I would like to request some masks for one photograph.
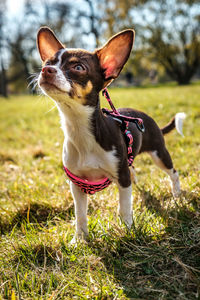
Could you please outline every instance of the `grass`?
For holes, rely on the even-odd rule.
[[[61,157],[63,136],[59,123],[59,117],[56,109],[50,110],[54,104],[48,99],[32,96],[13,96],[8,100],[0,99],[0,199],[0,299],[149,299],[157,299],[184,300],[200,298],[200,170],[199,162],[200,114],[199,104],[200,86],[195,85],[181,87],[173,86],[150,88],[112,89],[110,93],[114,102],[117,107],[132,107],[143,110],[154,118],[160,126],[164,126],[176,112],[184,111],[188,114],[184,126],[184,139],[174,131],[166,137],[167,146],[172,156],[175,167],[179,170],[182,189],[181,198],[173,199],[168,178],[153,165],[148,155],[144,154],[137,157],[134,163],[139,181],[137,186],[133,186],[134,227],[129,233],[117,217],[118,196],[116,187],[112,185],[105,190],[90,197],[88,215],[88,219],[90,234],[89,241],[72,246],[70,242],[74,234],[74,210],[73,203],[62,167]],[[105,100],[101,101],[105,107]]]

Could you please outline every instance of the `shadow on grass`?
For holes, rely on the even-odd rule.
[[[46,267],[54,265],[55,267],[55,262],[59,264],[63,257],[61,252],[59,248],[49,246],[41,244],[37,244],[37,245],[31,247],[23,246],[18,248],[18,255],[17,255],[13,258],[13,262],[17,262],[20,261],[23,263],[30,263],[36,267]]]
[[[58,207],[54,207],[49,204],[39,203],[31,203],[28,207],[28,205],[20,209],[8,219],[3,219],[0,215],[0,234],[5,234],[11,232],[14,226],[15,227],[20,228],[22,223],[27,222],[25,223],[41,224],[45,225],[48,221],[53,221],[55,218],[68,221],[74,218],[74,206],[73,201],[68,207],[64,208]],[[95,209],[92,203],[90,203],[88,208],[88,212],[91,213]]]
[[[82,245],[78,246],[73,249],[69,247],[64,242],[53,247],[42,244],[30,245],[32,246],[23,245],[18,249],[14,262],[20,261],[24,264],[28,262],[36,267],[51,267],[57,265],[65,272],[76,265],[79,269],[81,264],[85,263],[84,269],[88,271],[87,260],[82,257],[93,254],[98,257],[108,273],[113,277],[116,285],[123,289],[125,296],[130,299],[167,299],[171,300],[178,299],[183,300],[198,299],[200,291],[199,289],[200,277],[200,223],[198,205],[199,205],[198,198],[194,195],[185,194],[190,200],[190,206],[178,205],[174,208],[166,209],[160,204],[160,200],[147,191],[143,191],[143,196],[144,204],[150,212],[166,219],[166,224],[165,231],[161,234],[150,234],[143,222],[144,220],[139,219],[139,224],[136,224],[131,232],[126,232],[123,227],[119,227],[115,225],[109,227],[109,229],[102,232],[94,227],[91,233],[93,235],[87,245]],[[29,209],[27,206],[23,211],[18,212],[12,220],[12,227],[14,223],[19,225],[25,220],[30,222],[45,223],[49,220],[53,220],[57,216],[62,219],[70,218],[73,214],[73,205],[66,209],[60,209],[41,204],[32,204]],[[113,299],[116,295],[114,293],[106,298],[100,297],[94,299]],[[90,266],[94,272],[96,267],[95,264]],[[96,268],[101,268],[98,264]]]
[[[14,158],[12,156],[5,153],[0,152],[0,164],[2,164],[2,165],[7,162],[16,164],[16,162]]]
[[[186,191],[182,191],[182,192],[179,199],[178,198],[179,203],[177,203],[177,199],[175,198],[171,201],[174,201],[174,207],[172,207],[164,208],[162,204],[161,203],[160,199],[158,199],[148,191],[143,190],[143,198],[146,208],[152,213],[162,217],[166,222],[167,220],[167,226],[169,227],[171,226],[175,228],[184,224],[186,225],[186,227],[190,228],[191,224],[193,226],[200,226],[200,218],[199,220],[200,212],[199,214],[200,208],[200,201],[198,197],[198,195],[191,193],[187,193]],[[189,199],[183,202],[182,203],[182,198],[187,199]],[[165,203],[165,199],[163,199],[164,201]],[[175,227],[173,226],[176,225]]]
[[[29,205],[31,206],[26,205],[26,206],[18,210],[17,213],[13,214],[11,218],[7,220],[0,218],[0,232],[1,234],[5,234],[11,231],[12,231],[13,227],[17,227],[20,228],[23,222],[32,223],[44,224],[48,221],[52,220],[57,217],[64,220],[70,220],[74,215],[74,208],[73,204],[69,205],[67,208],[63,209],[64,208],[53,207],[47,204],[39,203],[33,203]]]
[[[198,299],[200,292],[200,222],[199,213],[197,209],[198,198],[190,195],[190,208],[183,206],[179,206],[166,210],[162,208],[159,200],[148,192],[145,191],[145,204],[147,208],[152,213],[163,217],[167,220],[165,231],[162,235],[151,235],[146,229],[146,225],[142,224],[137,225],[131,233],[119,234],[114,230],[102,237],[103,242],[91,241],[91,248],[99,256],[103,258],[102,260],[108,272],[112,274],[123,289],[126,297],[133,299],[188,299]]]

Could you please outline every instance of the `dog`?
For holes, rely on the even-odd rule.
[[[120,216],[129,229],[132,225],[132,196],[131,173],[134,169],[129,166],[127,160],[127,147],[123,133],[116,119],[103,113],[100,107],[99,93],[117,78],[128,59],[133,45],[135,35],[134,30],[130,29],[125,30],[115,35],[102,47],[92,52],[80,49],[68,49],[58,40],[53,32],[47,27],[41,27],[37,35],[37,45],[43,65],[38,80],[38,84],[44,94],[54,100],[60,113],[62,128],[64,133],[63,156],[63,164],[67,174],[71,180],[70,187],[75,206],[76,224],[76,237],[82,238],[88,236],[87,219],[87,194],[75,181],[95,183],[99,182],[116,183],[119,190],[119,212]],[[171,180],[173,196],[178,196],[180,192],[180,186],[178,172],[174,169],[171,157],[166,147],[163,135],[175,128],[181,133],[182,123],[185,113],[178,113],[164,128],[160,129],[154,120],[143,112],[127,108],[120,108],[117,112],[124,116],[142,119],[146,132],[141,132],[134,123],[129,123],[128,129],[133,139],[132,151],[133,157],[143,152],[148,152],[157,166],[166,172]]]

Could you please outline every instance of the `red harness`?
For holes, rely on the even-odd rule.
[[[117,111],[112,102],[108,93],[107,89],[106,88],[103,90],[103,94],[107,100],[112,110],[110,111],[104,108],[102,109],[103,113],[108,115],[112,117],[116,121],[120,122],[120,126],[123,134],[124,135],[127,146],[128,158],[128,165],[131,166],[133,162],[134,159],[133,154],[133,137],[131,133],[128,128],[129,124],[129,122],[131,122],[135,123],[138,129],[142,132],[144,132],[145,128],[144,130],[143,120],[139,118],[135,118],[122,115]],[[104,189],[110,185],[112,181],[108,178],[106,177],[99,181],[94,182],[83,179],[80,178],[73,174],[64,166],[64,169],[66,174],[73,183],[80,187],[80,188],[84,193],[89,194],[93,194]]]

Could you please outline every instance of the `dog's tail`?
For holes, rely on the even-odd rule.
[[[177,113],[173,119],[164,127],[161,130],[163,134],[164,135],[168,133],[174,129],[175,127],[177,131],[180,135],[184,136],[182,131],[183,121],[186,117],[186,114],[183,112],[179,112],[181,113]]]

